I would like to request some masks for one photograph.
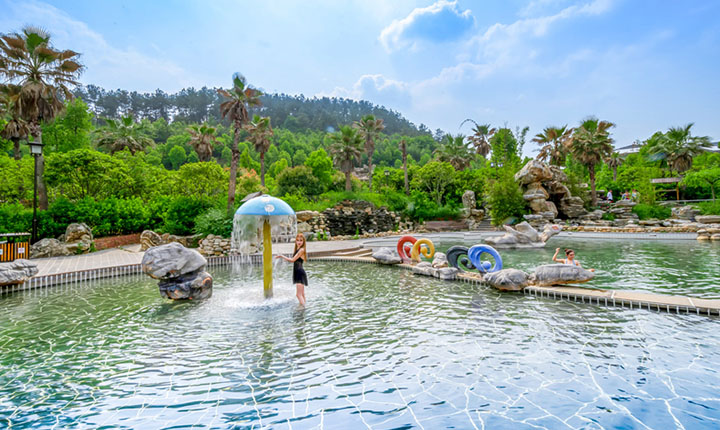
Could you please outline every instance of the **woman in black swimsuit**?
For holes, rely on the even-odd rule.
[[[277,255],[276,258],[281,258],[288,262],[293,262],[293,283],[296,284],[296,295],[300,304],[304,306],[306,302],[304,289],[308,284],[307,275],[303,268],[303,262],[307,260],[306,245],[306,241],[303,234],[297,234],[295,241],[295,246],[292,259],[281,255]]]

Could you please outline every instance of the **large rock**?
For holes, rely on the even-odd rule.
[[[7,263],[0,263],[0,286],[23,283],[28,279],[38,273],[37,265],[36,264],[24,259],[20,259]]]
[[[542,200],[546,200],[550,197],[548,191],[543,188],[542,183],[538,182],[534,182],[529,184],[523,196],[524,200],[530,201],[538,199]]]
[[[158,286],[162,296],[174,300],[194,300],[205,299],[211,297],[212,293],[213,278],[210,274],[204,271],[195,271],[179,277],[167,280],[161,280]]]
[[[552,224],[548,224],[541,234],[527,222],[525,221],[516,225],[515,228],[508,226],[503,226],[506,232],[503,236],[486,238],[484,242],[499,248],[535,248],[544,247],[547,240],[556,234],[561,230],[560,226]]]
[[[523,185],[538,182],[546,181],[552,179],[553,173],[547,165],[537,160],[531,160],[519,171],[514,176],[515,181]]]
[[[71,223],[66,229],[64,237],[64,242],[69,243],[79,242],[81,241],[92,242],[93,238],[92,232],[90,228],[84,223]]]
[[[32,245],[30,250],[32,258],[44,258],[73,255],[63,242],[56,239],[47,238],[39,241]]]
[[[475,192],[471,190],[467,190],[463,193],[462,198],[463,206],[465,209],[469,209],[471,210],[476,208],[476,199]]]
[[[594,278],[594,273],[581,267],[564,264],[551,264],[537,267],[533,273],[529,277],[527,282],[531,285],[540,286],[561,285],[571,283],[582,283],[590,281]]]
[[[700,211],[696,207],[690,206],[684,206],[677,208],[671,208],[672,214],[672,218],[690,220],[692,221],[696,219],[696,216],[700,215]]]
[[[587,210],[584,209],[584,204],[583,200],[579,197],[565,197],[560,200],[560,206],[559,210],[568,218],[577,218],[587,213]]]
[[[402,260],[395,249],[387,247],[382,247],[372,253],[372,257],[380,263],[389,265],[396,264],[401,264]]]
[[[320,215],[320,213],[319,212],[306,210],[307,211],[300,211],[296,212],[296,218],[298,222],[306,222]]]
[[[695,218],[696,222],[704,224],[720,224],[720,215],[696,215]]]
[[[151,248],[162,245],[163,241],[161,236],[153,231],[149,230],[145,230],[140,234],[141,251],[145,251]]]
[[[155,279],[170,279],[201,270],[206,266],[207,261],[199,252],[185,247],[178,243],[171,243],[159,246],[152,248],[145,252],[141,263],[143,272]]]
[[[432,267],[437,268],[443,268],[448,267],[448,260],[446,254],[441,252],[436,252],[434,255],[432,263]]]
[[[483,277],[483,282],[501,291],[520,291],[528,285],[528,275],[523,271],[516,269],[504,269],[497,272],[486,273]]]

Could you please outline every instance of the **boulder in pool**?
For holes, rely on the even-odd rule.
[[[528,274],[518,269],[505,269],[498,271],[485,274],[482,279],[483,283],[487,284],[501,291],[520,291],[528,285]]]
[[[155,279],[159,279],[159,289],[162,296],[174,300],[194,300],[208,298],[212,295],[212,276],[203,270],[208,262],[199,252],[189,249],[178,243],[174,242],[151,248],[145,252],[141,265],[144,273]]]
[[[594,273],[581,267],[564,264],[550,264],[537,267],[528,279],[529,285],[542,286],[546,286],[588,282],[594,278]]]
[[[198,252],[192,249],[189,249],[178,243],[175,242],[151,248],[145,252],[141,264],[144,273],[155,279],[171,279],[203,269],[207,265],[207,260]]]
[[[396,264],[400,264],[402,261],[396,250],[392,248],[387,247],[383,247],[372,253],[372,258],[373,258],[380,263],[390,265]]]
[[[0,286],[18,284],[25,282],[25,281],[39,272],[36,264],[25,259],[19,259],[12,262],[6,263],[0,263]]]

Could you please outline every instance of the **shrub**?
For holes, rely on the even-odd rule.
[[[20,203],[16,204],[9,204],[0,206],[0,232],[4,233],[19,232],[30,232],[32,224],[32,209],[26,209]]]
[[[661,219],[668,219],[671,215],[671,210],[670,208],[654,205],[642,204],[638,204],[631,210],[641,219],[639,220],[644,220],[652,218]]]
[[[425,193],[416,190],[412,192],[411,201],[405,214],[414,220],[420,222],[437,219],[454,219],[458,218],[460,210],[456,207],[448,206],[440,206],[433,200],[429,199]]]
[[[487,202],[489,206],[489,211],[493,225],[502,225],[509,217],[521,217],[526,211],[526,204],[521,190],[513,178],[512,172],[509,170],[500,174],[499,178],[495,181],[489,184],[487,196]]]
[[[317,177],[313,175],[312,170],[306,166],[298,166],[293,168],[283,170],[277,177],[277,184],[278,194],[283,195],[296,193],[308,195],[318,195],[322,193],[323,187]]]
[[[233,216],[228,215],[224,209],[212,208],[195,219],[195,225],[194,229],[195,233],[205,235],[213,234],[227,238],[231,237],[233,225]]]
[[[187,235],[192,234],[195,224],[195,219],[207,210],[209,206],[207,202],[183,196],[173,200],[167,210],[164,227],[165,232],[177,235]]]
[[[614,221],[616,218],[615,214],[609,213],[603,213],[602,218],[604,220],[610,221]]]
[[[720,200],[713,200],[715,201],[702,202],[698,205],[702,215],[720,215]]]

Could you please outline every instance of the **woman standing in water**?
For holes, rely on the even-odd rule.
[[[306,302],[305,293],[305,288],[308,284],[307,275],[303,267],[303,262],[307,260],[306,244],[306,240],[303,234],[297,234],[295,241],[295,245],[292,258],[289,258],[282,255],[277,255],[276,258],[281,258],[288,262],[293,262],[293,282],[296,286],[296,296],[300,304],[304,306]]]
[[[559,263],[564,264],[577,266],[582,268],[580,262],[574,258],[576,253],[571,249],[565,249],[565,254],[567,258],[565,259],[559,259],[557,258],[560,248],[556,248],[555,254],[553,256],[552,260]],[[594,269],[586,269],[592,272],[594,272]]]

